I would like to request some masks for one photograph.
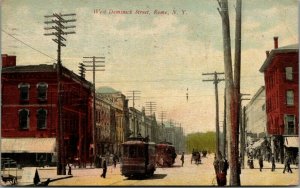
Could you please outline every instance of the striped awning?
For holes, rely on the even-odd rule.
[[[57,138],[1,138],[1,152],[4,153],[52,153],[55,151],[56,139]]]

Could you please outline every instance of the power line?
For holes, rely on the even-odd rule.
[[[33,47],[19,39],[5,31],[6,30],[1,29],[2,31],[3,32],[11,37],[25,45],[33,50],[34,50],[42,54],[43,55],[48,57],[54,60],[56,60],[56,59],[39,50]]]

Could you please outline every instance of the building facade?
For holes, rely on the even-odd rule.
[[[96,95],[96,106],[95,119],[96,123],[95,130],[94,135],[95,133],[95,154],[98,156],[104,156],[110,154],[112,151],[113,144],[113,140],[115,125],[113,119],[115,115],[114,113],[115,111],[114,110],[108,102],[104,100],[100,97]]]
[[[125,140],[126,136],[128,135],[129,129],[129,118],[128,103],[128,99],[126,99],[125,95],[120,92],[113,89],[109,87],[101,87],[97,89],[97,96],[108,103],[110,105],[111,111],[111,127],[110,125],[111,134],[110,134],[112,145],[110,152],[112,154],[120,155],[121,153],[121,145]]]
[[[274,37],[274,49],[269,52],[267,50],[267,57],[259,71],[264,73],[266,92],[267,127],[268,134],[272,135],[272,152],[274,152],[277,158],[279,157],[283,163],[284,154],[291,154],[294,158],[298,150],[299,143],[298,145],[299,115],[299,74],[298,70],[299,64],[299,49],[298,44],[281,47],[278,47],[278,37]]]
[[[38,159],[41,154],[48,164],[55,163],[59,146],[62,148],[63,156],[65,162],[75,160],[84,166],[89,159],[89,144],[93,143],[90,136],[91,132],[91,127],[89,123],[89,119],[91,110],[91,84],[84,79],[63,67],[62,70],[61,83],[62,111],[61,116],[62,126],[61,130],[59,129],[58,104],[58,99],[57,68],[56,64],[50,65],[43,64],[39,65],[16,66],[15,57],[10,58],[6,55],[2,55],[2,60],[3,64],[1,77],[2,85],[2,104],[1,108],[2,114],[2,123],[1,127],[2,141],[1,147],[3,157],[10,157],[19,162],[26,164],[35,163],[32,159]],[[63,148],[60,146],[58,131],[62,132]]]
[[[267,130],[267,116],[266,112],[265,95],[265,87],[263,86],[262,85],[252,98],[245,108],[245,113],[246,127],[245,125],[246,135],[254,139],[258,138],[262,138],[266,136]]]

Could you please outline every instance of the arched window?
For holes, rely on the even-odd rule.
[[[48,84],[46,83],[40,82],[42,83],[38,83],[37,86],[37,96],[40,101],[45,101],[47,98],[47,92]]]
[[[39,109],[38,111],[37,109],[37,128],[40,129],[46,129],[47,115],[47,110],[43,109]]]
[[[19,125],[20,129],[28,129],[29,127],[29,110],[25,109],[21,109],[20,111],[19,109]]]
[[[29,91],[30,85],[27,83],[20,83],[18,86],[20,93],[20,98],[22,101],[26,101],[29,100]]]

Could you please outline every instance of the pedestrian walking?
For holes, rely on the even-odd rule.
[[[201,165],[201,151],[199,151],[199,162]]]
[[[275,158],[273,154],[271,158],[272,167],[271,171],[275,171],[276,166],[275,163]]]
[[[68,175],[72,175],[71,170],[71,166],[69,162],[68,164]]]
[[[182,152],[181,159],[180,159],[182,162],[182,167],[184,163],[184,152]]]
[[[113,156],[113,162],[114,168],[116,168],[117,160],[117,158],[115,154]]]
[[[229,167],[229,164],[227,159],[225,157],[224,159],[224,163],[222,171],[226,174],[224,175],[227,175],[227,171]]]
[[[104,159],[102,167],[103,171],[101,175],[101,177],[106,178],[107,166],[106,160]]]
[[[283,172],[284,174],[287,169],[287,172],[291,172],[292,174],[292,171],[290,167],[290,161],[291,163],[290,158],[289,156],[286,156],[284,162],[284,168]]]
[[[219,172],[219,161],[216,157],[215,155],[213,164],[215,171],[215,173],[218,174]]]
[[[263,159],[261,155],[259,157],[259,161],[260,171],[262,171],[263,167]]]

